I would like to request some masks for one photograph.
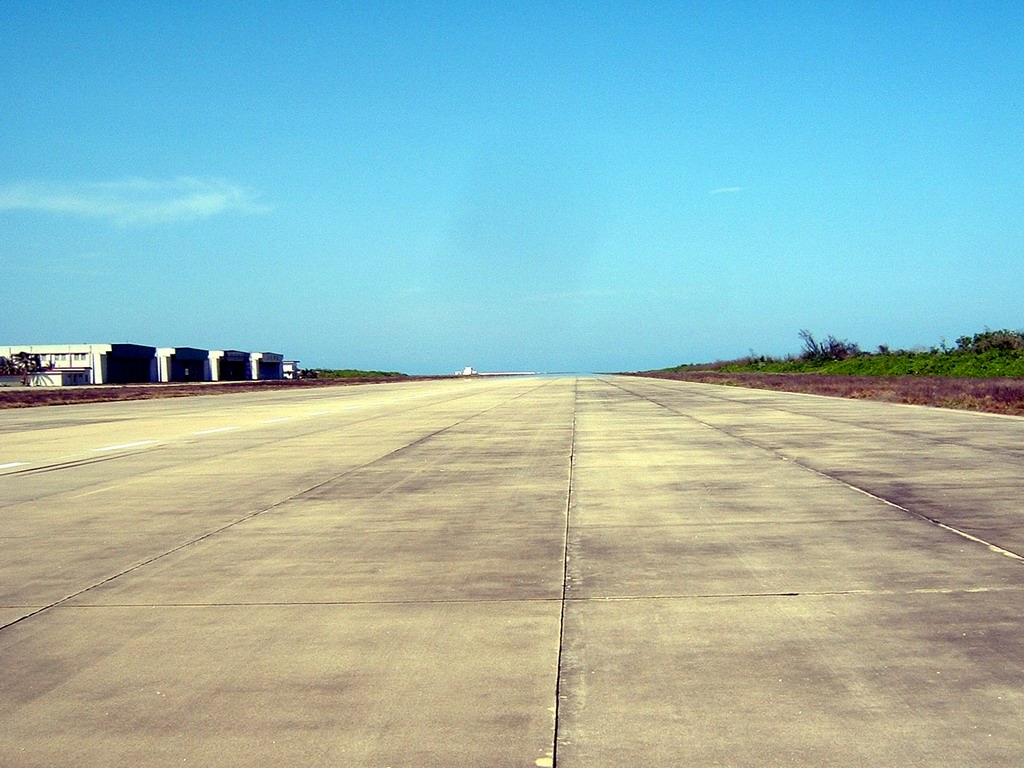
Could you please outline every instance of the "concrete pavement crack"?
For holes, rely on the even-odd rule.
[[[750,598],[852,596],[936,594],[943,595],[1006,592],[1024,592],[1024,585],[997,585],[980,587],[927,587],[896,589],[799,590],[795,591],[774,591],[756,592],[634,595],[617,595],[574,597],[567,598],[569,602],[593,603],[610,602],[630,602],[684,600],[702,600]]]
[[[437,598],[358,600],[333,600],[311,601],[294,600],[191,602],[126,602],[62,606],[65,609],[96,610],[115,608],[197,608],[242,607],[338,606],[445,605],[512,604],[561,602],[561,598],[557,596],[545,597],[473,598]],[[22,606],[0,606],[0,608],[17,608]]]
[[[323,606],[458,605],[544,603],[558,602],[583,604],[612,602],[681,601],[791,597],[891,596],[900,595],[939,595],[1024,592],[1024,585],[996,585],[973,587],[927,587],[896,589],[864,589],[758,592],[633,595],[567,596],[564,600],[559,597],[482,598],[383,600],[265,601],[173,602],[114,602],[99,604],[60,606],[65,610],[83,610],[90,611],[125,608],[226,608]],[[0,608],[25,608],[20,605],[0,605]]]

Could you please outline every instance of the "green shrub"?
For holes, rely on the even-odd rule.
[[[353,369],[324,369],[318,368],[309,370],[316,375],[308,378],[377,378],[401,378],[407,375],[399,372],[372,371]]]
[[[753,355],[733,360],[700,365],[683,365],[663,370],[669,372],[702,371],[780,373],[818,373],[857,376],[919,376],[973,378],[1002,377],[1024,377],[1024,332],[1004,330],[992,331],[986,329],[983,333],[960,337],[955,348],[950,349],[944,343],[928,351],[891,350],[887,345],[881,345],[876,353],[862,352],[858,345],[830,335],[818,342],[810,331],[800,330],[799,336],[803,342],[803,349],[799,356],[782,359]]]

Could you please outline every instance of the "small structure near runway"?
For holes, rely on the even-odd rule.
[[[456,372],[455,376],[492,377],[517,376],[530,376],[537,375],[537,372],[531,371],[515,371],[493,372],[480,372],[468,365],[461,371]]]

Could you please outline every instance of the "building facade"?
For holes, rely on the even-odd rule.
[[[210,350],[188,347],[161,348],[132,344],[72,344],[68,345],[16,345],[0,346],[0,357],[11,359],[23,354],[29,357],[33,370],[23,378],[30,386],[69,386],[85,384],[130,384],[134,383],[275,380],[284,379],[283,354],[268,352],[253,353],[237,350]]]

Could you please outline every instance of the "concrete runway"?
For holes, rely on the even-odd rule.
[[[439,381],[0,411],[0,766],[94,766],[1020,766],[1024,757],[1024,419],[643,379],[566,377]]]

